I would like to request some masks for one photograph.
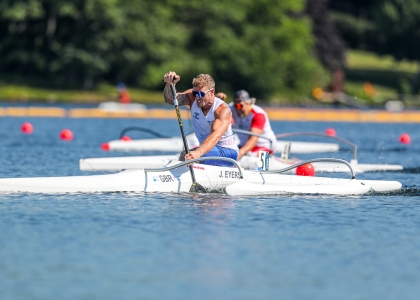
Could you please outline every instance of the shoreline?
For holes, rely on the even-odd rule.
[[[370,110],[342,109],[320,108],[290,108],[280,107],[276,108],[270,107],[264,107],[271,121],[307,121],[330,122],[356,122],[360,123],[364,122],[383,123],[420,123],[420,111],[412,110],[407,110],[398,112],[374,109]],[[107,111],[96,108],[74,108],[46,107],[33,106],[23,107],[14,106],[6,107],[0,107],[0,117],[57,117],[80,118],[146,118],[177,119],[174,110],[157,108],[135,111]],[[182,118],[189,119],[189,112],[185,110],[180,110]]]

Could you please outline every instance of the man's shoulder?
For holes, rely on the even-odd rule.
[[[260,113],[264,114],[265,112],[265,110],[259,106],[254,104],[252,106],[252,110],[256,112],[256,113]]]
[[[231,110],[228,105],[224,102],[220,103],[220,104],[214,111],[215,116],[219,116],[228,114],[229,115],[233,114],[232,113]]]
[[[253,106],[251,110],[251,113],[255,116],[264,116],[265,114],[265,113],[262,109],[258,108],[257,108]]]
[[[266,116],[263,112],[252,109],[251,112],[253,116],[252,119],[252,121],[254,125],[258,124],[262,126],[264,125],[268,118]]]

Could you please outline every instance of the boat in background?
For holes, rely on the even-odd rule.
[[[157,168],[164,167],[171,162],[178,161],[178,155],[159,155],[155,156],[133,156],[113,157],[91,158],[83,158],[79,160],[79,167],[81,171],[102,171],[111,172],[129,169]],[[404,169],[399,165],[377,164],[360,164],[355,160],[351,160],[350,163],[355,173],[390,171],[396,171]],[[316,172],[324,173],[325,172],[331,173],[338,172],[349,172],[348,168],[342,164],[331,162],[318,162],[313,164]],[[280,157],[274,155],[270,155],[269,162],[269,170],[275,170],[283,168],[302,162],[302,160],[296,159],[283,159]],[[254,170],[259,168],[260,158],[256,156],[251,156],[247,155],[242,157],[238,162],[241,167],[245,169]],[[293,173],[291,170],[289,173]]]
[[[156,156],[139,156],[117,157],[91,158],[79,159],[79,168],[83,171],[118,171],[127,169],[157,168],[166,166],[169,162],[177,160],[179,156],[171,155],[160,155]],[[307,135],[334,139],[347,145],[351,148],[352,156],[350,163],[355,173],[392,171],[400,171],[404,169],[402,165],[392,164],[364,164],[358,162],[357,153],[357,145],[345,139],[328,135],[310,132],[297,132],[277,135],[277,137]],[[269,168],[275,170],[284,168],[303,161],[297,158],[290,158],[291,146],[296,142],[292,142],[283,148],[280,157],[274,154],[270,155],[269,162]],[[172,140],[165,137],[160,139],[139,140],[134,142],[139,142],[141,141],[145,143],[142,147],[146,150],[155,150],[155,147],[166,147],[170,151],[174,151],[179,148],[183,150],[183,144],[182,139]],[[325,162],[318,162],[314,164],[315,172],[349,172],[349,169],[341,163]],[[249,155],[244,155],[238,163],[245,169],[254,169],[258,168],[260,159],[259,156]],[[198,147],[199,143],[194,134],[187,135],[187,141],[190,148]],[[238,132],[245,133],[250,135],[261,136],[248,131],[236,130]],[[116,147],[125,141],[121,141]],[[170,147],[177,145],[174,149]]]
[[[321,138],[333,139],[337,141],[345,144],[351,148],[352,154],[352,158],[349,163],[351,164],[356,173],[371,172],[398,171],[405,169],[402,165],[392,164],[362,164],[358,162],[357,154],[358,149],[357,145],[345,139],[338,137],[330,135],[320,133],[312,132],[294,132],[290,133],[277,134],[275,138],[280,138],[302,136],[323,137]],[[315,170],[323,172],[346,172],[349,170],[346,168],[342,165],[335,165],[320,163],[315,166]],[[281,158],[273,158],[276,160],[280,161],[281,163],[289,161],[293,164],[299,162],[300,160],[295,158],[290,160],[290,152],[286,147],[282,153]]]
[[[137,103],[122,103],[110,101],[106,102],[103,102],[99,104],[98,109],[108,112],[136,112],[143,111],[147,110],[147,109],[146,105]]]
[[[118,102],[112,101],[107,102],[103,102],[99,104],[98,109],[102,110],[106,112],[142,112],[148,109],[145,105],[137,103],[132,103],[130,94],[126,86],[122,81],[116,86],[118,94]]]
[[[183,142],[181,137],[169,137],[147,128],[133,126],[124,129],[120,134],[119,139],[110,141],[102,145],[102,149],[112,151],[153,151],[176,152],[181,152],[183,149]],[[283,152],[301,154],[335,152],[339,151],[339,145],[335,143],[304,142],[298,141],[291,141],[277,140],[275,147],[275,152]],[[125,135],[130,131],[138,131],[148,133],[156,137],[152,139],[139,139],[133,140]],[[194,148],[199,146],[199,142],[194,133],[187,134],[187,140],[189,148]],[[253,134],[248,131],[233,129],[234,133],[244,133]],[[239,138],[236,138],[237,143],[239,143]]]

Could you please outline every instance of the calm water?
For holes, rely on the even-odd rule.
[[[311,131],[323,133],[327,127],[334,127],[339,135],[359,145],[359,162],[401,164],[410,170],[404,172],[359,174],[358,178],[400,180],[404,186],[403,192],[390,195],[350,197],[300,196],[288,197],[238,198],[222,195],[131,194],[127,193],[63,195],[39,195],[23,194],[1,195],[0,203],[0,299],[417,299],[420,292],[420,176],[416,171],[420,166],[420,132],[415,124],[374,124],[291,122],[273,122],[274,132]],[[0,177],[78,175],[85,174],[78,170],[79,158],[135,154],[105,153],[99,148],[103,142],[117,138],[121,130],[129,126],[149,127],[171,136],[180,135],[176,120],[29,118],[0,118]],[[76,138],[71,142],[60,141],[58,137],[63,128],[71,128]],[[32,135],[22,135],[19,128],[24,121],[32,122],[35,130]],[[412,145],[398,144],[398,136],[404,132],[411,134]],[[346,151],[322,156],[350,159],[352,153]]]

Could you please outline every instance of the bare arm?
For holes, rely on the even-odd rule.
[[[225,93],[221,92],[220,92],[216,94],[216,97],[220,98],[221,100],[226,101],[227,97],[227,95]]]
[[[249,136],[248,140],[245,143],[239,150],[238,158],[237,158],[238,160],[244,155],[254,148],[256,146],[258,138],[257,136]],[[250,132],[258,134],[262,134],[263,132],[264,131],[258,128],[252,127],[250,130]]]
[[[166,103],[173,105],[174,103],[174,101],[171,89],[170,84],[166,84],[164,90],[164,98]],[[186,94],[187,93],[178,93],[177,92],[176,97],[178,101],[178,105],[181,106],[186,105],[190,105],[189,102],[189,100]]]
[[[180,76],[175,73],[176,72],[170,71],[164,75],[164,79],[163,80],[166,84],[164,90],[164,98],[166,103],[174,105],[174,99],[172,94],[171,85],[172,83],[175,86],[178,81],[180,80]],[[179,106],[186,105],[191,105],[192,103],[187,91],[183,93],[177,93],[176,96],[177,101],[178,99],[178,104]]]

